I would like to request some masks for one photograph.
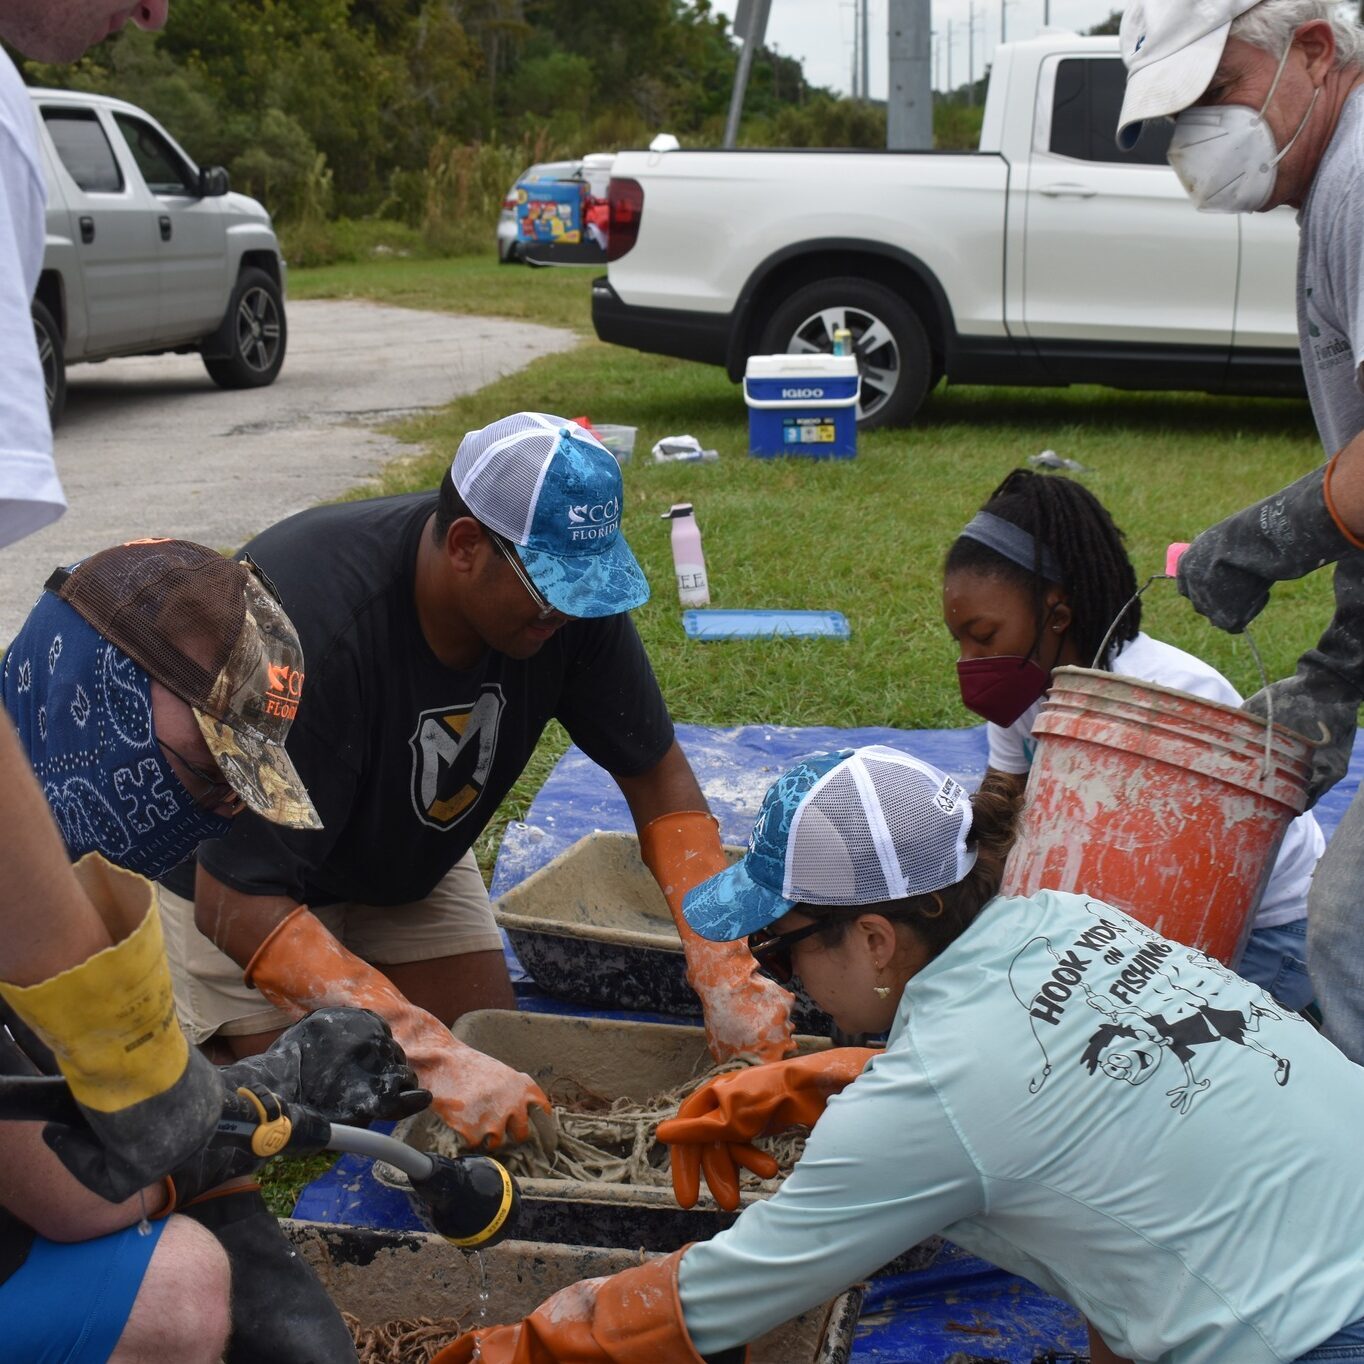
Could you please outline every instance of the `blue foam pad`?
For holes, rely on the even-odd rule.
[[[683,612],[684,630],[688,637],[704,641],[784,637],[830,637],[847,639],[851,632],[846,618],[841,612],[813,610],[760,610],[704,609]]]

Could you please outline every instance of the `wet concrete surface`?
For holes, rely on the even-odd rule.
[[[176,536],[231,550],[277,520],[362,484],[394,457],[416,452],[376,429],[408,414],[465,396],[545,355],[572,348],[577,338],[568,331],[506,320],[423,312],[356,301],[292,301],[288,307],[289,349],[277,383],[265,389],[227,392],[212,384],[198,355],[139,357],[71,368],[67,409],[56,431],[56,458],[70,508],[54,525],[0,552],[0,645],[11,639],[51,570],[99,549],[140,536]]]

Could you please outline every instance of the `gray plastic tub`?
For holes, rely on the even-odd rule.
[[[704,1073],[712,1065],[703,1029],[686,1026],[486,1010],[463,1015],[451,1030],[459,1040],[531,1076],[557,1105],[588,1096],[609,1101],[623,1097],[646,1102]],[[690,1211],[677,1206],[670,1184],[657,1187],[557,1179],[522,1179],[520,1183],[521,1211],[516,1233],[522,1239],[598,1247],[631,1246],[665,1253],[694,1240],[707,1239],[734,1222],[739,1213],[722,1211],[702,1184],[700,1200]],[[401,1122],[394,1133],[420,1149],[428,1149],[439,1121],[429,1110]],[[905,1252],[887,1268],[900,1273],[923,1267],[935,1260],[940,1243],[934,1238]],[[802,1035],[797,1042],[803,1054],[829,1048],[829,1039]],[[741,1195],[741,1209],[761,1199],[762,1193],[746,1190]]]
[[[697,1015],[700,1003],[687,983],[681,941],[664,896],[640,857],[637,836],[618,832],[596,832],[581,839],[501,896],[493,907],[498,924],[506,931],[519,960],[541,989],[559,998],[605,1008]],[[795,1019],[800,1030],[825,1036],[831,1033],[831,1020],[798,995]],[[732,861],[745,851],[740,846],[726,846]]]
[[[368,1326],[415,1317],[454,1318],[473,1326],[516,1323],[553,1293],[580,1279],[614,1273],[641,1262],[639,1251],[510,1241],[472,1257],[434,1235],[342,1227],[289,1220],[282,1224],[303,1257],[311,1264],[336,1305]],[[751,1364],[847,1364],[863,1296],[861,1286],[856,1286],[787,1322],[753,1343]],[[488,1295],[481,1320],[477,1314],[480,1289],[485,1287]]]

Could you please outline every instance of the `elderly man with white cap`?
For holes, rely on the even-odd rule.
[[[1124,12],[1121,43],[1130,74],[1118,131],[1119,145],[1132,145],[1145,118],[1174,117],[1169,160],[1196,206],[1203,211],[1256,212],[1287,204],[1299,210],[1298,318],[1303,366],[1314,418],[1329,462],[1200,535],[1180,561],[1179,586],[1197,610],[1223,629],[1240,632],[1266,604],[1271,585],[1335,563],[1336,615],[1317,645],[1302,656],[1295,674],[1249,699],[1247,708],[1318,740],[1310,794],[1312,802],[1346,773],[1364,689],[1364,471],[1364,97],[1364,32],[1331,0],[1141,0]],[[1364,1062],[1364,919],[1358,914],[1364,877],[1364,805],[1356,798],[1318,866],[1308,903],[1308,963],[1329,1037],[1356,1062]]]

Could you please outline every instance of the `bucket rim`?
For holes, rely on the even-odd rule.
[[[1126,674],[1071,665],[1054,668],[1052,675],[1052,686],[1056,686],[1056,679],[1068,677],[1117,681],[1131,688],[1146,690],[1203,706],[1242,725],[1251,724],[1260,733],[1263,744],[1263,732],[1271,723],[1245,710],[1243,705],[1234,705],[1204,697],[1176,688]],[[1272,729],[1305,746],[1309,755],[1316,745],[1311,738],[1275,720],[1272,724]]]

